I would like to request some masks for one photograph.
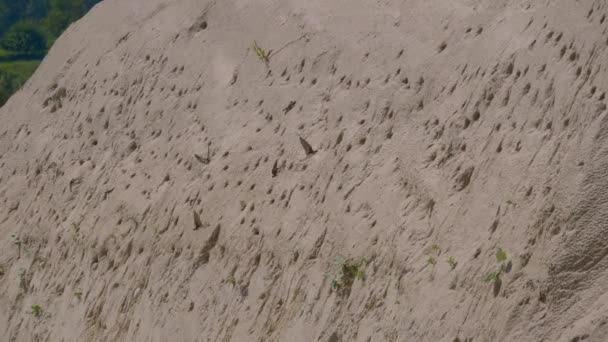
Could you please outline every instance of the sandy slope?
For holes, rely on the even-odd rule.
[[[508,1],[504,0],[309,0],[206,1],[196,0],[105,0],[61,37],[30,82],[0,112],[0,341],[608,341],[608,206],[608,127],[605,92],[608,87],[608,3],[585,0]],[[340,258],[367,261],[364,280],[356,279],[349,291],[331,290]],[[507,270],[495,285],[481,281],[484,275],[499,268],[494,254],[501,247],[507,254]],[[272,52],[268,66],[255,55],[252,41]],[[299,137],[317,151],[307,155]],[[35,317],[32,305],[40,305],[41,317]]]

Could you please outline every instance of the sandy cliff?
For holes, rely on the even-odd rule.
[[[608,118],[605,93],[608,89],[608,4],[602,1],[396,0],[257,0],[104,0],[60,38],[31,80],[0,111],[0,341],[608,341]],[[255,52],[254,41],[261,50],[272,51],[267,62]],[[497,250],[507,253],[504,262],[496,259]],[[495,271],[496,279],[481,280]]]

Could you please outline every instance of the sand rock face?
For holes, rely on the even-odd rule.
[[[105,0],[60,38],[33,78],[0,110],[0,341],[606,341],[608,334],[608,206],[608,124],[605,93],[608,88],[607,4],[600,1],[406,0],[293,1]]]

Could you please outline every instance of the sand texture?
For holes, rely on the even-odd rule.
[[[517,341],[608,342],[608,198],[608,2],[592,0],[222,0],[104,0],[60,37],[33,77],[0,111],[0,341],[271,341],[376,342],[387,341],[472,342]]]

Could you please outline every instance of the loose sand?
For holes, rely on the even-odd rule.
[[[0,341],[535,341],[608,341],[608,125],[605,92],[608,88],[607,2],[586,0],[378,0],[223,0],[104,0],[59,39],[32,79],[0,111]],[[254,40],[263,55],[272,49],[267,64],[253,49]],[[500,271],[496,281],[483,282],[483,276]],[[506,251],[506,261],[498,263],[496,251]]]

